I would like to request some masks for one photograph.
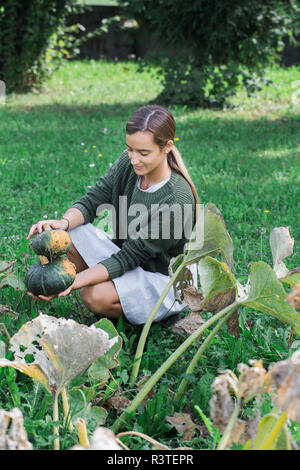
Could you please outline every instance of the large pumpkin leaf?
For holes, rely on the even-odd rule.
[[[115,342],[111,348],[91,365],[88,370],[89,376],[103,384],[109,379],[110,375],[109,369],[111,369],[119,365],[117,358],[122,346],[122,339],[119,335],[113,324],[107,319],[103,318],[94,324],[94,328],[99,328],[104,331],[108,334],[109,340],[114,340]]]
[[[296,334],[300,335],[300,315],[290,306],[286,300],[286,293],[282,285],[277,278],[275,273],[271,267],[263,261],[251,263],[250,274],[250,289],[248,298],[239,302],[240,304],[271,315],[283,322],[293,326]]]
[[[232,240],[227,230],[222,216],[218,208],[213,203],[209,203],[205,206],[201,206],[200,216],[195,226],[191,237],[189,241],[185,246],[186,257],[185,258],[185,263],[190,264],[194,263],[206,256],[214,256],[220,253],[224,262],[233,270],[233,245]]]
[[[68,320],[40,314],[37,318],[23,325],[19,331],[11,339],[10,348],[14,354],[15,360],[11,361],[0,359],[0,367],[10,366],[28,375],[42,384],[47,389],[58,393],[77,375],[86,369],[97,359],[112,347],[118,341],[117,337],[110,339],[107,333],[99,328],[92,326],[81,325],[72,320]],[[27,363],[30,356],[31,364]]]
[[[235,301],[237,292],[237,287],[235,278],[232,272],[226,264],[208,256],[199,261],[198,265],[201,287],[204,298],[200,305],[203,310],[209,311],[214,313],[218,312]]]
[[[287,272],[286,276],[282,277],[279,279],[282,283],[287,284],[292,290],[300,280],[300,268],[295,268]]]

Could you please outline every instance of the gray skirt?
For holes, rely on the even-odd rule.
[[[144,324],[169,281],[170,277],[161,273],[146,271],[139,266],[126,272],[119,277],[112,279],[116,288],[124,314],[127,320],[133,325]],[[75,247],[86,263],[90,267],[94,266],[121,249],[111,241],[111,237],[102,230],[89,223],[77,227],[69,232],[70,236]],[[153,321],[158,322],[170,316],[178,313],[184,311],[189,308],[185,302],[179,303],[174,297],[173,286],[172,286],[157,313]],[[195,264],[189,267],[192,272],[194,280],[194,285],[197,286],[197,269]]]

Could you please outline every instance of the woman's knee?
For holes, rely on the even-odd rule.
[[[82,300],[84,304],[87,308],[95,313],[100,313],[104,311],[105,311],[105,309],[109,308],[109,304],[101,294],[99,291],[99,289],[95,289],[95,286],[87,286],[80,289],[80,295]]]

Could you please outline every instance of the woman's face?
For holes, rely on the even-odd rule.
[[[166,160],[166,153],[170,151],[173,144],[173,140],[169,140],[163,150],[154,142],[152,133],[147,131],[140,132],[140,131],[133,134],[126,134],[126,144],[128,148],[128,155],[135,172],[139,175],[145,175],[151,172],[160,165],[163,165]]]

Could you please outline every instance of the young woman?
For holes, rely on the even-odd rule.
[[[80,199],[71,206],[60,220],[43,220],[31,226],[27,239],[43,231],[43,227],[46,223],[53,228],[68,230],[73,243],[68,255],[69,259],[75,264],[77,273],[74,283],[57,297],[68,295],[72,290],[79,289],[83,303],[92,312],[112,318],[117,318],[123,314],[131,324],[144,324],[170,278],[168,268],[171,258],[183,252],[184,245],[187,241],[186,227],[193,228],[196,221],[199,201],[197,192],[174,142],[176,127],[173,116],[166,108],[156,105],[147,105],[138,109],[126,124],[126,149],[100,180]],[[115,217],[114,240],[91,223],[106,205],[110,205]],[[186,309],[187,303],[180,304],[174,297],[173,289],[171,289],[154,319],[158,321]],[[36,297],[29,293],[32,297],[50,301],[55,296],[46,297],[41,295]],[[194,283],[197,285],[196,265],[192,265]]]

